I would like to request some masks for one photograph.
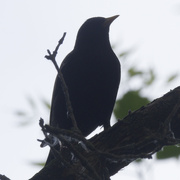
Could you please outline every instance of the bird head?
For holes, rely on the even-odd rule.
[[[98,47],[98,43],[100,46],[102,43],[105,44],[110,45],[109,40],[109,30],[110,24],[120,15],[118,15],[107,18],[99,17],[97,17],[91,18],[85,21],[83,25],[80,28],[77,35],[75,46],[75,48],[80,48],[87,49],[91,48],[91,50],[94,46]]]

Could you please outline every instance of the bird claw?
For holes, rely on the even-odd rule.
[[[40,147],[44,147],[48,145],[48,146],[53,147],[59,144],[61,147],[61,141],[56,137],[48,133],[44,124],[44,120],[41,118],[40,117],[39,124],[42,129],[43,133],[45,137],[45,139],[43,140],[37,139],[40,143],[41,141]]]
[[[37,139],[40,143],[41,141],[40,147],[44,147],[48,145],[48,146],[53,147],[54,147],[59,144],[61,147],[61,142],[60,141],[57,137],[53,136],[51,134],[47,135],[47,137],[43,140]]]

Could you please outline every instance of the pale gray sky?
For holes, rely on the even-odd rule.
[[[151,96],[155,98],[160,96],[179,85],[180,79],[168,86],[163,85],[164,80],[172,73],[179,72],[180,68],[180,0],[153,0],[149,1],[137,0],[90,0],[73,0],[61,1],[55,0],[51,1],[45,0],[32,1],[14,0],[1,1],[0,12],[0,47],[1,51],[0,70],[1,93],[0,94],[0,117],[1,115],[0,136],[1,147],[0,156],[0,174],[5,174],[14,180],[28,179],[39,170],[39,167],[35,167],[30,164],[31,161],[45,160],[48,152],[48,148],[41,149],[36,139],[42,137],[38,125],[38,117],[47,118],[47,114],[41,109],[34,122],[36,122],[22,128],[17,126],[18,121],[13,112],[18,109],[30,109],[26,101],[26,97],[30,95],[38,101],[41,97],[45,97],[50,101],[56,72],[52,64],[44,59],[47,49],[53,50],[64,31],[68,33],[58,56],[58,64],[73,47],[77,31],[83,22],[90,17],[99,16],[107,17],[119,14],[119,18],[115,20],[111,26],[110,33],[111,44],[117,44],[116,53],[131,48],[136,47],[131,59],[136,60],[140,67],[145,68],[152,67],[158,74],[158,82],[154,88],[150,90]],[[154,180],[161,179],[170,179],[173,172],[173,180],[179,180],[179,174],[175,167],[180,167],[179,161],[165,161],[154,164],[154,162],[147,160],[147,163],[153,163],[153,176]],[[111,179],[137,180],[136,169],[131,164]],[[170,167],[170,170],[166,171],[163,170]],[[143,180],[149,180],[148,177]],[[121,88],[119,94],[121,96]],[[141,166],[142,170],[145,167]]]

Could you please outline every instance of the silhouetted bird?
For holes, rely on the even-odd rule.
[[[86,136],[89,134],[99,126],[103,125],[106,130],[110,125],[110,119],[113,109],[119,85],[120,79],[120,64],[118,59],[114,53],[111,47],[109,40],[109,25],[119,16],[114,16],[109,18],[97,17],[89,19],[81,26],[78,32],[75,45],[73,50],[66,56],[61,65],[60,68],[68,88],[71,103],[72,103],[73,112],[78,126],[84,136]],[[59,77],[57,77],[55,83],[53,95],[52,100],[50,118],[50,125],[61,128],[66,129],[71,129],[72,123],[70,119],[67,114],[65,99],[61,84]]]

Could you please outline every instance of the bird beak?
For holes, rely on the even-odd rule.
[[[109,26],[119,15],[116,15],[105,19],[104,26],[105,24],[105,27]]]

